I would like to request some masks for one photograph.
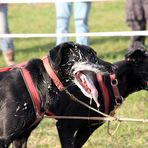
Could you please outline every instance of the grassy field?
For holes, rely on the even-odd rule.
[[[12,33],[55,33],[55,8],[53,4],[43,5],[21,4],[16,5],[9,5],[9,19],[10,29]],[[148,125],[145,123],[136,123],[122,122],[118,130],[113,137],[107,134],[107,124],[105,124],[94,132],[94,133],[89,139],[84,146],[84,148],[144,148],[148,147]],[[92,7],[90,15],[89,24],[91,32],[114,31],[126,31],[130,30],[125,22],[125,6],[123,2],[102,2],[98,3],[92,3]],[[98,56],[108,61],[113,62],[123,59],[126,52],[130,44],[130,37],[91,37],[91,47],[93,47],[98,54]],[[55,46],[55,38],[34,38],[30,39],[16,39],[14,40],[16,51],[16,59],[17,63],[36,57],[41,57],[47,54],[49,49]],[[34,130],[29,140],[28,144],[28,148],[60,148],[60,144],[57,131],[56,130],[55,123],[56,121],[52,119],[44,119],[41,123],[36,130]],[[143,91],[130,95],[125,102],[117,111],[116,115],[121,117],[140,118],[148,118],[148,94],[144,91]],[[3,58],[0,52],[0,67],[6,66]],[[74,32],[73,19],[72,17],[71,24],[71,32]],[[113,129],[117,126],[113,123]],[[74,41],[74,38],[69,39]],[[146,43],[148,46],[148,39]]]

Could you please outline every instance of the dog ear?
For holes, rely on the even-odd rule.
[[[135,42],[133,46],[128,49],[129,50],[125,55],[125,57],[126,61],[135,62],[137,63],[143,61],[141,60],[145,60],[143,59],[148,56],[148,52],[142,43],[138,42]]]
[[[66,42],[61,44],[60,44],[55,47],[49,51],[50,62],[52,66],[56,68],[57,67],[59,66],[62,60],[62,58],[64,54],[65,51],[66,53],[66,50],[70,50],[68,49],[74,47],[74,43],[72,42]]]
[[[53,67],[55,67],[59,65],[61,61],[61,52],[62,48],[61,44],[53,48],[49,51],[49,55],[50,63]]]

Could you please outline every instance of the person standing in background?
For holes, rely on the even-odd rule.
[[[14,65],[15,63],[15,56],[14,47],[12,39],[8,38],[0,38],[0,48],[2,51],[5,61],[8,66]],[[4,34],[9,33],[8,20],[8,11],[7,4],[0,4],[0,34]]]
[[[72,4],[74,8],[74,18],[75,32],[78,33],[85,33],[89,31],[88,26],[88,18],[90,10],[91,4],[91,2],[73,2],[75,3],[69,2],[58,2],[54,5],[56,5],[56,33],[69,33],[70,19],[70,18],[72,14]],[[76,37],[76,43],[82,44],[89,45],[89,37],[80,36]],[[57,45],[63,42],[67,42],[68,41],[68,37],[57,37],[56,45],[57,43]]]
[[[134,31],[142,31],[146,30],[146,24],[148,24],[148,0],[126,0],[126,21],[129,27]],[[145,36],[133,36],[132,39],[132,45],[133,45],[135,41],[140,41],[144,46],[145,42]]]

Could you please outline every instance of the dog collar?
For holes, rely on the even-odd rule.
[[[110,77],[112,89],[115,97],[115,101],[117,106],[121,105],[123,101],[123,99],[121,95],[120,94],[118,87],[118,80],[116,79],[116,75],[115,74],[111,74]]]
[[[97,79],[99,83],[101,90],[103,93],[104,103],[105,109],[105,113],[109,114],[107,113],[109,113],[110,101],[108,89],[105,84],[103,80],[103,76],[102,75],[98,73],[97,75]],[[116,109],[116,108],[122,104],[123,100],[122,96],[120,94],[118,87],[118,82],[116,78],[116,75],[114,74],[110,74],[112,75],[109,75],[111,83],[113,93],[115,98],[115,102],[116,104],[114,108]]]
[[[48,56],[46,56],[42,59],[43,61],[43,63],[46,70],[48,74],[53,81],[57,88],[61,91],[63,91],[65,89],[64,85],[63,85],[58,77],[51,66],[48,59]]]
[[[105,113],[108,114],[109,112],[110,101],[109,96],[108,90],[104,82],[101,74],[99,72],[97,75],[97,79],[99,83],[101,90],[103,93],[104,103],[105,109]]]

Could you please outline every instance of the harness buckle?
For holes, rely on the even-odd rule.
[[[122,96],[118,97],[116,97],[115,102],[117,106],[120,106],[123,102],[124,100]]]
[[[113,79],[112,81],[111,79],[111,84],[113,87],[118,85],[118,80],[117,79]]]

